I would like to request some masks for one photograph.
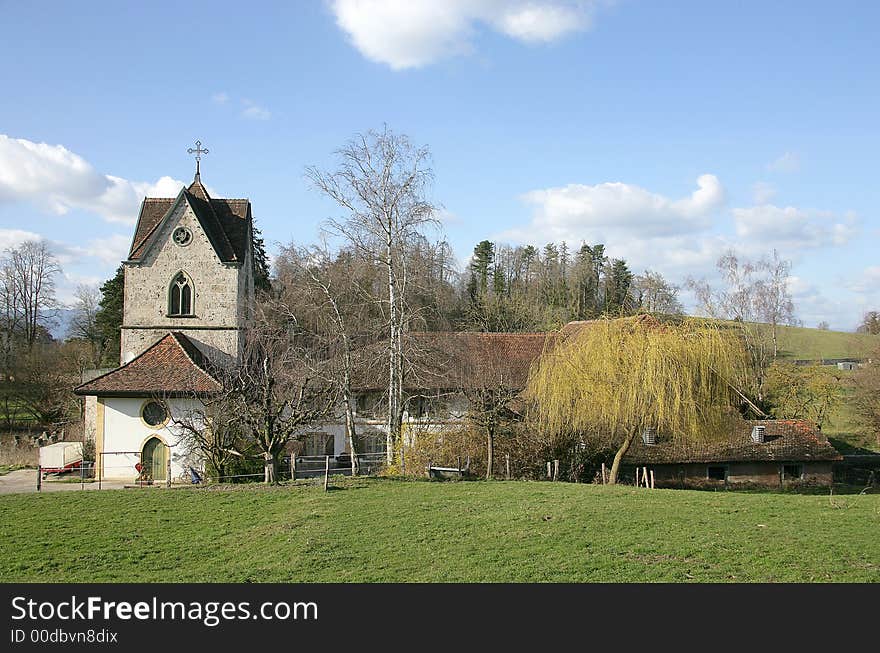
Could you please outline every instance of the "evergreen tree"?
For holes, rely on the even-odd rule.
[[[470,265],[472,276],[476,285],[476,290],[480,295],[484,295],[488,291],[489,276],[494,263],[494,244],[487,240],[483,240],[474,247],[473,257]]]
[[[610,271],[606,279],[605,309],[606,313],[619,315],[631,312],[633,303],[631,295],[633,275],[623,259],[614,259],[611,265]]]
[[[271,289],[269,270],[268,257],[265,248],[264,240],[260,229],[253,224],[252,229],[253,255],[253,268],[254,288],[256,293],[268,293]]]
[[[124,289],[124,266],[120,265],[117,269],[115,275],[100,287],[101,297],[98,310],[95,316],[95,327],[101,340],[101,349],[103,353],[103,364],[116,364],[120,358],[121,340],[121,328],[123,321]]]

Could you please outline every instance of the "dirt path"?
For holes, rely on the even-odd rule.
[[[36,492],[37,471],[33,469],[24,469],[10,472],[0,477],[0,494]],[[83,487],[79,483],[55,482],[47,479],[43,481],[41,492],[67,491],[80,491]],[[103,489],[122,489],[125,483],[121,481],[105,481],[101,484]],[[85,490],[98,490],[98,482],[84,483]]]

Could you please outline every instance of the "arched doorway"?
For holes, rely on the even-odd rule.
[[[154,436],[148,439],[143,446],[141,458],[142,472],[145,476],[154,481],[166,481],[168,457],[168,448],[159,438]]]

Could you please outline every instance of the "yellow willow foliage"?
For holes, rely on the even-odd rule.
[[[719,436],[725,431],[733,412],[730,407],[738,401],[732,388],[740,387],[746,365],[746,356],[741,340],[731,331],[707,321],[690,318],[675,324],[662,324],[647,315],[634,318],[597,320],[569,325],[548,342],[545,352],[532,368],[526,394],[534,403],[538,425],[552,435],[579,432],[633,433],[637,429],[652,426],[660,433],[678,439],[701,440]]]

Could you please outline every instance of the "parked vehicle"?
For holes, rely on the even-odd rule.
[[[40,447],[39,456],[40,467],[44,475],[51,473],[59,474],[75,469],[79,469],[83,459],[82,452],[82,444],[79,442],[59,442],[45,446]]]

